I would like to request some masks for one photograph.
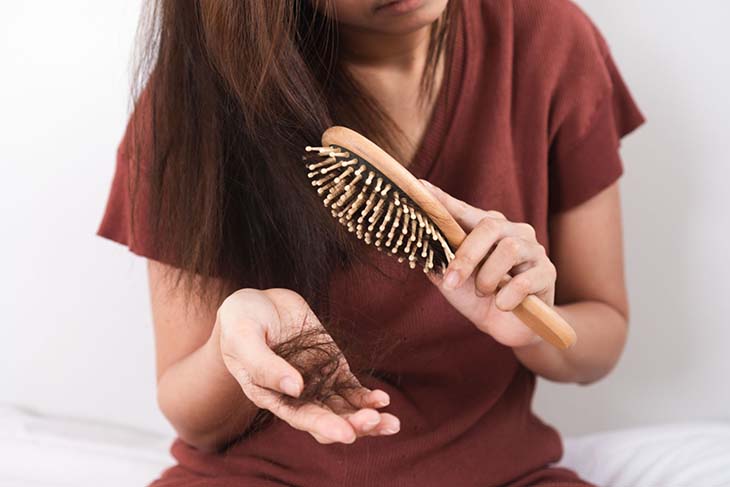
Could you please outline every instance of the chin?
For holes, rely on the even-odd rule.
[[[371,1],[357,0],[333,0],[338,12],[337,17],[343,28],[352,27],[367,30],[373,32],[380,32],[390,34],[405,34],[416,31],[435,22],[444,12],[449,0],[375,0]]]

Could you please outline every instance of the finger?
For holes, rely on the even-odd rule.
[[[335,443],[335,441],[331,439],[312,432],[309,432],[310,434],[318,443],[323,444],[330,444]]]
[[[548,265],[541,265],[532,268],[512,278],[498,293],[495,299],[495,304],[501,311],[510,311],[516,308],[528,295],[532,294],[541,295],[553,285],[555,279],[554,274]]]
[[[486,216],[492,218],[497,219],[506,220],[506,218],[504,214],[498,211],[494,210],[487,210],[486,212]]]
[[[373,430],[368,433],[368,436],[372,436],[391,435],[398,433],[401,429],[401,425],[399,419],[395,416],[389,413],[380,413],[380,422]]]
[[[522,322],[514,313],[501,311],[492,300],[489,305],[485,318],[485,323],[484,330],[498,342],[505,346],[512,347],[524,346],[540,341],[535,332]]]
[[[359,436],[364,436],[373,431],[379,424],[381,420],[381,414],[376,410],[368,408],[369,409],[360,409],[353,413],[348,414],[343,417],[348,421]]]
[[[486,216],[477,225],[466,237],[455,254],[454,258],[447,268],[443,283],[445,288],[453,290],[462,285],[480,265],[483,260],[493,249],[496,243],[504,238],[511,237],[525,241],[528,246],[534,244],[538,246],[533,227],[525,223],[512,223],[502,217]],[[494,292],[494,288],[490,292],[484,291],[477,293],[481,296]],[[497,212],[485,212],[488,214]]]
[[[358,436],[365,436],[375,429],[379,425],[381,418],[381,414],[373,408],[364,407],[360,408],[355,407],[346,399],[340,395],[333,395],[325,400],[325,404],[335,413],[346,419],[352,426]]]
[[[515,266],[519,266],[527,262],[536,261],[540,255],[536,245],[514,237],[506,237],[499,241],[495,249],[478,271],[475,281],[475,285],[476,291],[483,296],[490,295],[495,293],[502,280]]]
[[[379,390],[371,390],[364,387],[347,389],[340,394],[353,406],[357,408],[379,408],[386,407],[390,402],[390,397],[385,391]]]
[[[338,394],[333,394],[321,400],[325,406],[331,410],[336,414],[345,417],[350,414],[352,414],[359,410],[359,408],[355,407],[346,400],[345,398]]]
[[[325,407],[317,404],[311,403],[295,406],[291,406],[278,400],[268,404],[267,409],[294,428],[299,430],[308,432],[319,437],[327,439],[333,442],[350,443],[354,442],[357,435],[351,424],[344,418]]]
[[[356,409],[369,408],[379,408],[387,406],[390,402],[390,397],[386,392],[378,389],[372,390],[363,386],[358,379],[352,372],[347,361],[343,356],[338,367],[340,380],[349,386],[338,391],[338,395],[348,401],[351,406]]]
[[[419,179],[431,193],[446,209],[463,228],[467,233],[473,229],[477,225],[480,220],[486,216],[486,211],[475,207],[450,195],[441,189],[424,179]]]
[[[535,266],[535,262],[525,262],[523,263],[518,265],[514,267],[511,271],[512,275],[516,275],[525,272],[531,268]]]
[[[347,416],[352,414],[357,411],[344,398],[334,395],[324,399],[324,408],[330,410],[334,413],[349,421]],[[325,444],[333,443],[336,441],[315,431],[308,432],[320,443]],[[353,425],[352,425],[356,435],[362,437],[364,433],[360,431]]]
[[[242,386],[246,386],[250,383],[295,397],[300,395],[303,385],[303,379],[300,373],[288,362],[274,353],[267,344],[261,328],[257,326],[252,326],[242,321],[238,326],[225,328],[227,329],[221,333],[232,334],[232,336],[222,338],[222,342],[226,343],[223,353],[227,367]]]
[[[359,436],[386,436],[395,434],[400,431],[400,422],[398,418],[389,413],[379,413],[376,420],[374,416],[366,418],[365,413],[361,413],[357,415],[351,415],[348,419],[356,430]],[[362,410],[363,412],[373,410]]]
[[[454,258],[449,264],[445,274],[443,284],[446,289],[456,289],[467,280],[500,239],[505,236],[505,231],[510,224],[505,220],[484,217],[465,238],[455,254]]]

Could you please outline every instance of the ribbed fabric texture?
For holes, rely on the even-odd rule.
[[[375,375],[360,377],[365,385],[385,389],[393,399],[388,409],[402,420],[401,432],[391,437],[361,439],[352,445],[320,445],[311,437],[278,421],[219,455],[205,455],[177,440],[171,449],[179,463],[152,484],[156,487],[198,486],[329,486],[467,487],[547,485],[588,486],[570,471],[549,467],[563,454],[559,434],[532,414],[531,404],[536,378],[515,359],[513,352],[479,331],[450,306],[423,274],[369,249],[372,266],[362,264],[333,276],[331,283],[332,310],[359,330],[361,347],[393,344],[393,350],[378,364]],[[549,216],[581,204],[615,181],[624,170],[618,153],[619,139],[644,122],[632,99],[598,30],[575,5],[565,0],[464,0],[455,53],[450,62],[452,84],[443,87],[411,171],[475,206],[500,211],[513,221],[526,221],[535,227],[539,239],[547,248]],[[139,237],[131,241],[125,188],[129,162],[121,151],[114,183],[99,234],[125,244],[138,254],[154,258],[152,249],[145,247],[145,221],[134,227]]]

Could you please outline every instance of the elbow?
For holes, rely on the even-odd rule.
[[[204,432],[185,430],[184,428],[173,426],[180,440],[199,451],[208,454],[214,454],[219,452],[225,448],[230,443],[230,439],[226,439],[216,432]]]
[[[217,453],[224,449],[232,441],[227,433],[223,431],[213,430],[206,431],[192,427],[184,422],[168,414],[167,415],[163,409],[162,413],[173,428],[178,438],[188,445],[204,453]]]
[[[200,415],[185,408],[186,404],[182,403],[175,394],[166,394],[163,388],[158,383],[157,396],[157,401],[160,411],[172,427],[180,440],[199,451],[212,454],[221,452],[240,436],[253,422],[259,409],[254,409],[241,416],[240,420],[229,421],[225,420],[202,419]]]
[[[628,335],[628,324],[626,319],[621,319],[616,325],[616,329],[611,340],[605,343],[606,354],[595,354],[595,358],[599,359],[589,367],[585,368],[583,373],[576,382],[578,385],[585,386],[591,385],[601,380],[611,373],[616,367],[624,351]]]
[[[598,382],[610,373],[611,369],[609,369],[604,372],[599,372],[592,375],[580,378],[576,380],[576,384],[580,386],[589,386],[593,384]]]
[[[616,366],[617,358],[607,363],[596,364],[588,370],[585,371],[576,378],[575,383],[580,386],[588,386],[600,381],[610,374]]]
[[[157,403],[160,411],[174,430],[179,439],[194,448],[204,453],[215,453],[221,451],[226,445],[230,443],[230,438],[222,431],[215,429],[207,429],[198,424],[197,428],[190,419],[184,416],[184,411],[180,411],[180,403],[171,399],[162,389],[158,383],[157,396]]]

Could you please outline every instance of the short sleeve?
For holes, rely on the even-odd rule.
[[[579,11],[580,18],[572,36],[571,48],[565,58],[564,74],[555,89],[553,97],[551,136],[549,154],[549,201],[551,213],[565,211],[586,201],[616,181],[623,174],[623,165],[619,151],[621,139],[644,123],[645,119],[632,96],[617,67],[613,57],[602,35],[584,14]]]
[[[164,261],[155,245],[149,215],[150,190],[149,167],[149,154],[151,135],[151,109],[147,95],[142,94],[128,123],[124,134],[116,152],[116,164],[104,212],[96,234],[126,246],[135,254],[156,260]],[[139,162],[139,174],[137,175],[137,162]]]

